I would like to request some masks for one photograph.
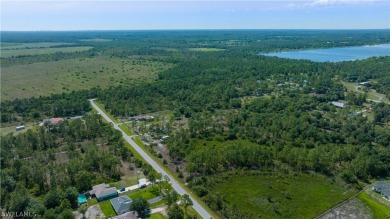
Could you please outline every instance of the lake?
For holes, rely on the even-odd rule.
[[[364,46],[345,47],[339,48],[317,49],[310,50],[306,50],[283,52],[267,53],[263,53],[260,55],[272,56],[276,56],[281,58],[298,59],[305,59],[317,62],[332,62],[349,61],[365,59],[376,56],[390,56],[390,44],[380,44],[382,45]]]

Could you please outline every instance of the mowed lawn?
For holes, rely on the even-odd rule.
[[[106,200],[104,201],[99,203],[100,207],[106,218],[116,216],[116,215],[115,211],[110,202],[110,200]]]
[[[381,219],[390,218],[390,207],[383,204],[377,201],[365,192],[361,192],[357,197],[359,199],[369,207],[372,211],[373,215],[373,219]]]
[[[237,209],[250,213],[257,218],[314,218],[337,204],[343,200],[353,195],[353,191],[347,191],[340,186],[333,184],[332,181],[322,176],[316,175],[301,174],[297,176],[281,175],[283,176],[262,175],[254,176],[239,176],[229,179],[225,182],[216,186],[213,191],[222,195],[226,203],[231,206],[236,205]]]
[[[171,68],[173,64],[167,64],[162,62],[137,59],[127,59],[104,57],[96,57],[94,58],[87,58],[63,60],[47,62],[43,62],[24,65],[18,65],[6,67],[2,67],[1,72],[2,76],[1,91],[3,100],[11,100],[17,98],[28,98],[34,96],[44,96],[56,93],[69,92],[75,90],[87,89],[98,86],[103,87],[119,85],[134,84],[136,79],[143,80],[147,80],[154,79],[158,72]]]

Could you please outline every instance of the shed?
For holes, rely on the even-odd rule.
[[[22,126],[18,126],[16,127],[16,131],[22,130],[26,128],[25,127],[23,124]]]
[[[330,103],[334,104],[333,105],[340,108],[344,108],[345,106],[345,104],[341,102],[336,102],[334,101]]]

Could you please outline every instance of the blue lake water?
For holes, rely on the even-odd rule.
[[[365,59],[376,56],[390,56],[390,44],[380,44],[382,45],[364,46],[345,47],[339,48],[319,49],[307,50],[293,51],[285,52],[267,53],[263,53],[260,55],[272,56],[276,56],[281,58],[300,59],[305,59],[318,62],[332,62],[349,61]]]

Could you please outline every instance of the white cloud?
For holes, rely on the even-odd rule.
[[[313,0],[315,1],[311,1],[304,4],[303,6],[309,7],[324,6],[331,6],[341,4],[355,4],[364,3],[375,2],[379,0]]]

